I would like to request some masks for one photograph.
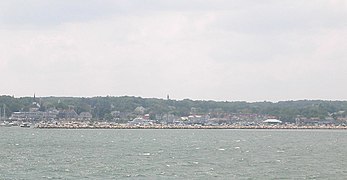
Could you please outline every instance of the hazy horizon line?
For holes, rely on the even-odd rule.
[[[243,102],[252,103],[267,102],[276,103],[280,102],[299,101],[347,101],[347,100],[339,99],[304,99],[306,98],[301,99],[297,98],[298,99],[290,99],[274,101],[268,100],[258,100],[254,101],[242,100],[227,100],[207,99],[198,99],[190,98],[186,97],[188,98],[169,98],[169,100],[181,101],[185,100],[198,101],[206,101],[225,102]],[[146,99],[156,99],[167,100],[167,98],[163,97],[148,97],[133,95],[103,95],[83,96],[79,96],[69,95],[71,96],[63,95],[53,95],[43,96],[39,96],[35,94],[35,97],[40,98],[47,98],[51,97],[56,98],[87,98],[106,97],[113,97],[117,98],[118,97],[132,97]],[[22,96],[18,96],[6,94],[1,94],[0,96],[10,96],[16,98],[23,98],[34,97],[34,94],[31,96],[26,95]]]

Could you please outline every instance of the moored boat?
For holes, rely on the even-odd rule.
[[[0,122],[0,127],[10,127],[13,125],[10,123],[5,121],[1,123]]]
[[[30,128],[30,123],[23,123],[19,126],[25,128]]]

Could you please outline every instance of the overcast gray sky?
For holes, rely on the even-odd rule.
[[[254,101],[272,101],[306,99],[347,100],[347,1],[342,0],[185,0],[28,0],[1,0],[0,5],[0,94],[20,96],[31,96],[35,93],[39,96],[121,96],[125,95],[162,98],[169,94],[174,99],[195,99],[233,101],[237,100]]]

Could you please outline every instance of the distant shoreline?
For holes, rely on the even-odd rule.
[[[186,125],[182,126],[172,125],[121,125],[90,125],[68,124],[61,124],[57,125],[45,124],[38,124],[34,127],[40,129],[332,129],[347,130],[347,126],[304,126],[282,125],[270,125],[248,126],[231,125],[213,126],[197,126],[191,125],[193,126]]]

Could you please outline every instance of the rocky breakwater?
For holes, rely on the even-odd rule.
[[[304,126],[300,126],[292,124],[278,125],[254,125],[250,126],[236,125],[217,125],[213,126],[209,125],[164,125],[160,124],[140,125],[136,125],[122,124],[103,122],[81,122],[75,121],[77,122],[62,122],[48,123],[42,122],[35,125],[35,128],[48,129],[343,129],[347,130],[347,126],[334,125]]]

